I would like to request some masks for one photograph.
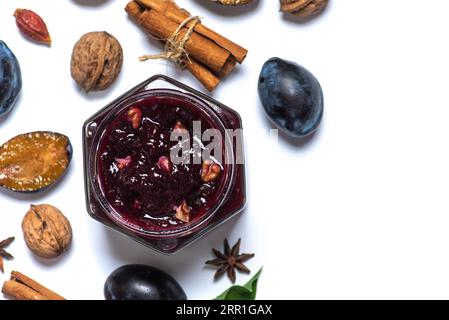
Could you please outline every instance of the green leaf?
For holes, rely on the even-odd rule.
[[[255,300],[257,291],[257,286],[258,280],[262,271],[262,267],[247,283],[243,286],[236,285],[231,287],[218,296],[213,300]]]

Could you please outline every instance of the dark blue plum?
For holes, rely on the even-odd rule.
[[[17,98],[21,90],[22,84],[21,72],[19,64],[16,57],[13,53],[4,42],[0,40],[0,116],[10,111],[14,105]]]
[[[321,121],[323,114],[323,95],[321,87],[318,81],[313,74],[298,64],[278,58],[271,58],[264,64],[259,78],[258,89],[259,96],[267,115],[274,124],[289,135],[297,138],[301,138],[311,134],[317,129]]]
[[[104,288],[104,295],[106,300],[187,300],[185,292],[176,280],[166,273],[156,268],[144,265],[125,265],[113,271],[106,281]]]

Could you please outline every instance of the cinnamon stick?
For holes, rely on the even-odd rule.
[[[56,293],[45,287],[39,283],[17,271],[12,271],[10,280],[4,283],[2,289],[2,293],[18,300],[65,300],[64,298]]]
[[[134,19],[134,21],[139,22],[140,20],[140,15],[145,11],[144,7],[140,6],[136,1],[130,1],[125,8],[125,10],[128,14],[130,17]]]
[[[219,74],[230,57],[231,56],[230,52],[217,45],[213,42],[195,33],[193,33],[186,42],[185,49],[189,56],[200,62],[217,74]],[[169,39],[176,31],[179,24],[167,18],[167,17],[155,10],[145,10],[140,16],[140,24],[154,36],[160,39]],[[179,32],[178,36],[181,40],[185,35],[188,29],[184,28]]]
[[[233,56],[231,56],[231,57],[226,63],[223,67],[220,73],[220,77],[223,78],[225,77],[232,72],[235,67],[237,62]]]
[[[4,282],[2,289],[2,293],[17,300],[50,300],[45,297],[45,296],[40,294],[32,289],[18,282],[11,280]]]
[[[175,2],[171,0],[135,0],[144,7],[153,9],[161,13],[171,20],[177,23],[181,23],[190,16],[189,12],[177,6]],[[242,63],[246,56],[248,51],[235,43],[212,30],[200,23],[195,26],[194,31],[203,36],[211,40],[217,44],[230,52],[239,63]]]
[[[220,79],[212,72],[208,68],[196,61],[193,57],[189,57],[189,59],[184,59],[184,63],[186,67],[203,85],[209,92],[213,91],[220,82]],[[140,23],[140,18],[141,14],[146,10],[136,3],[138,2],[131,1],[126,7],[125,10],[136,22]],[[226,63],[223,69],[224,71],[227,67]],[[233,59],[229,59],[230,61]]]
[[[215,75],[208,69],[196,61],[192,59],[189,60],[191,61],[184,61],[184,63],[186,67],[203,85],[209,92],[213,91],[218,85],[220,83],[220,79]]]

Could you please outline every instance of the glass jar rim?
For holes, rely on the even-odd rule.
[[[217,113],[212,106],[202,99],[189,93],[173,89],[157,88],[135,93],[125,99],[120,101],[109,110],[107,116],[102,119],[98,126],[97,133],[92,144],[90,152],[92,153],[95,165],[93,166],[94,172],[88,172],[94,177],[90,179],[96,197],[106,215],[111,218],[114,223],[126,229],[131,232],[147,237],[154,238],[178,238],[189,234],[197,230],[208,223],[219,209],[223,203],[229,196],[229,191],[235,179],[235,169],[233,165],[234,153],[233,148],[228,148],[224,154],[224,165],[226,165],[224,180],[220,185],[219,191],[219,196],[212,207],[207,210],[201,217],[191,222],[180,225],[176,228],[164,230],[151,230],[142,228],[135,225],[124,220],[122,216],[107,200],[102,189],[98,174],[98,150],[108,125],[119,114],[137,102],[153,97],[165,97],[176,98],[188,102],[202,112],[203,116],[216,126],[223,134],[225,146],[232,146],[232,136],[228,133],[224,124]]]

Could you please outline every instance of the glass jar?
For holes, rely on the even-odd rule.
[[[213,99],[175,80],[163,75],[156,75],[145,81],[124,94],[88,119],[83,126],[83,141],[85,186],[87,210],[90,216],[109,227],[128,236],[137,241],[160,252],[169,254],[176,252],[242,211],[246,202],[244,157],[243,152],[241,119],[238,113]],[[162,101],[167,108],[182,104],[186,111],[192,113],[192,118],[199,118],[208,123],[210,128],[217,130],[222,138],[221,145],[224,157],[221,166],[222,172],[213,197],[201,214],[191,221],[184,223],[169,225],[163,228],[155,226],[149,223],[141,223],[137,220],[129,219],[113,205],[106,195],[101,166],[103,162],[101,156],[104,143],[109,133],[111,123],[125,111],[134,106],[139,105],[153,104]]]

